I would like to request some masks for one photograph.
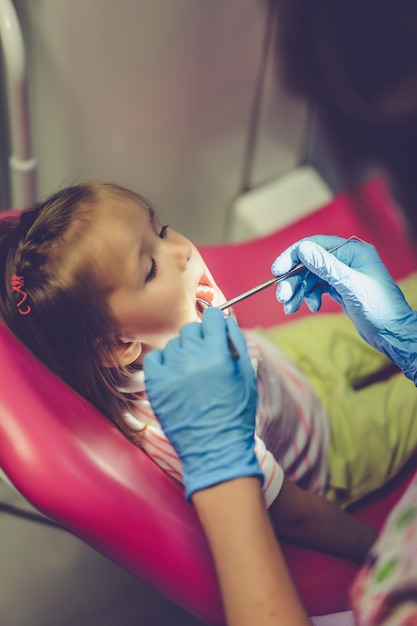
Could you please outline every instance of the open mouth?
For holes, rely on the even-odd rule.
[[[201,319],[203,313],[206,308],[215,307],[219,306],[224,301],[224,297],[218,289],[212,282],[208,276],[204,275],[201,276],[198,284],[195,290],[195,307],[199,318]],[[226,317],[232,314],[231,309],[227,309],[223,312]]]
[[[203,290],[197,290],[196,295],[196,309],[200,319],[205,309],[209,308],[213,306],[218,306],[213,304],[214,300],[214,294],[213,290],[209,291],[206,286]],[[229,317],[232,313],[231,308],[228,308],[223,311],[225,317]]]
[[[200,283],[197,287],[195,295],[196,301],[196,309],[200,316],[201,316],[205,309],[212,306],[214,299],[214,292],[212,288],[208,285]]]
[[[207,301],[200,298],[196,298],[196,306],[198,313],[202,314],[206,308],[208,308],[212,306],[211,303],[207,302]]]

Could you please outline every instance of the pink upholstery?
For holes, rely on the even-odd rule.
[[[101,415],[36,362],[5,328],[0,325],[0,465],[18,490],[37,508],[102,553],[147,582],[207,623],[223,624],[221,605],[210,554],[192,507],[185,503],[181,489]],[[202,251],[227,295],[231,297],[269,276],[269,265],[278,252],[301,236],[318,232],[345,235],[354,234],[375,242],[395,278],[399,278],[417,267],[417,260],[405,243],[397,223],[393,218],[381,182],[375,181],[364,186],[357,195],[343,196],[315,214],[280,232],[263,239],[243,244],[202,247]],[[349,562],[308,551],[289,548],[285,552],[301,594],[311,615],[316,615],[342,611],[347,608],[346,590],[356,568]],[[242,326],[269,325],[286,320],[277,304],[272,289],[235,307]],[[359,507],[355,513],[380,526],[390,508],[399,496],[411,474],[411,465],[393,485]]]

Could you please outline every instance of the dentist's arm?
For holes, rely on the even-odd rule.
[[[298,626],[307,626],[311,624],[296,592],[271,524],[264,502],[259,480],[252,477],[243,477],[217,484],[213,487],[195,492],[192,498],[209,543],[214,559],[224,603],[228,626]]]
[[[351,241],[345,246],[332,253],[326,251],[344,241],[340,237],[319,235],[301,240],[290,247],[275,260],[272,266],[272,273],[278,276],[292,268],[300,262],[304,263],[307,269],[292,277],[281,282],[277,288],[277,299],[284,303],[285,313],[293,313],[299,308],[304,300],[313,312],[320,310],[322,294],[327,294],[339,303],[355,325],[359,333],[368,343],[388,356],[413,382],[417,385],[417,312],[413,311],[406,301],[400,289],[394,282],[381,260],[374,246],[360,241]]]
[[[254,436],[257,399],[255,378],[244,338],[233,319],[226,319],[219,310],[209,309],[204,312],[202,323],[190,323],[182,329],[179,337],[169,342],[165,350],[152,351],[144,359],[146,387],[151,404],[164,429],[177,451],[182,462],[186,496],[193,501],[210,545],[216,567],[228,626],[279,626],[306,626],[310,623],[291,580],[264,504],[261,486],[263,478],[254,451]],[[238,359],[232,358],[228,344],[229,337],[240,355]]]

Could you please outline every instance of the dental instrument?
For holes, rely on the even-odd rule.
[[[232,341],[228,335],[227,340],[228,346],[231,353],[233,359],[237,360],[239,357],[239,353],[237,349]],[[201,298],[196,299],[199,304],[201,308],[201,312],[203,311],[207,308],[211,308],[212,304],[209,302]],[[219,308],[221,307],[216,307]]]
[[[217,307],[221,310],[227,309],[274,284],[276,284],[296,274],[306,266],[302,263],[299,263],[293,268],[280,276],[275,276],[260,284],[250,289],[220,305]],[[350,241],[360,239],[353,235],[340,244],[329,249],[328,252],[332,253],[344,246]],[[198,299],[201,303],[205,304],[205,300]],[[207,303],[207,306],[212,306],[211,303]]]
[[[275,276],[233,298],[216,307],[222,311],[229,308],[230,308],[236,304],[261,291],[268,287],[296,274],[306,267],[303,263],[299,263],[293,268],[280,276]],[[344,246],[351,240],[359,240],[361,239],[353,235],[342,243],[329,249],[328,252],[332,253]],[[228,344],[233,358],[235,359],[239,358],[239,354],[229,337],[228,340]],[[212,303],[207,301],[202,298],[196,298],[197,301],[203,309],[208,308],[213,306]]]

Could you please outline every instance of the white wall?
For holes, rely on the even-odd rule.
[[[38,165],[38,194],[43,197],[62,185],[90,178],[107,179],[132,188],[147,196],[159,206],[163,219],[198,242],[211,242],[224,238],[227,211],[233,199],[240,191],[249,120],[259,72],[269,3],[265,0],[14,0],[22,24],[29,65],[30,101],[33,143]],[[250,181],[256,185],[297,165],[302,155],[306,112],[303,104],[290,98],[274,78],[267,93]]]

